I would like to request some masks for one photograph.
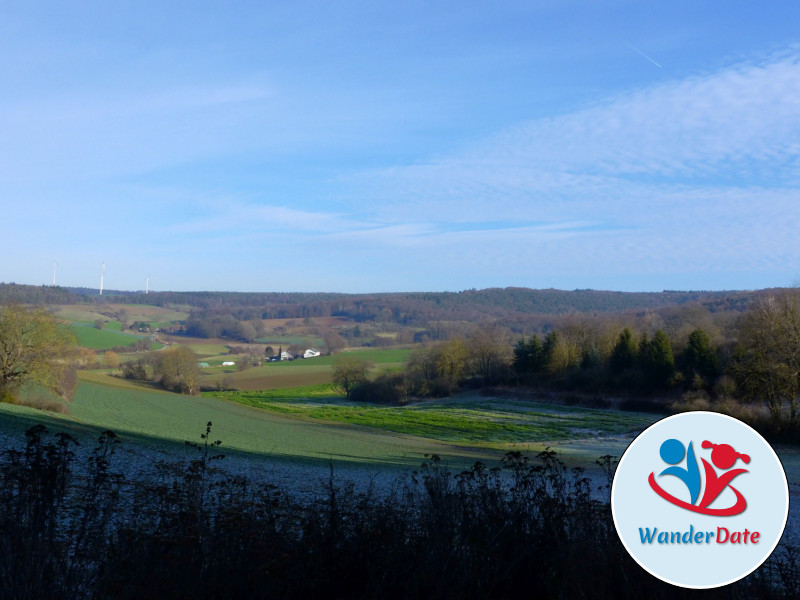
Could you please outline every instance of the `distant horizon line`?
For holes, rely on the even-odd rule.
[[[780,286],[752,289],[735,288],[705,289],[673,289],[651,290],[623,290],[592,288],[576,288],[570,289],[550,287],[537,288],[515,285],[507,286],[492,286],[480,288],[473,287],[456,290],[373,291],[367,292],[309,291],[280,291],[276,290],[266,291],[247,291],[211,289],[177,290],[148,290],[142,289],[132,290],[103,288],[103,296],[116,295],[130,295],[139,294],[148,295],[170,293],[176,293],[199,294],[203,293],[236,294],[317,294],[360,295],[421,294],[429,293],[440,294],[456,294],[468,292],[478,292],[488,290],[514,290],[577,292],[599,292],[629,294],[692,293],[726,293],[757,292],[773,290],[789,290],[797,286]],[[48,288],[71,290],[86,290],[86,295],[95,294],[100,298],[100,288],[83,286],[40,284],[39,285],[0,281],[0,286],[4,285]]]

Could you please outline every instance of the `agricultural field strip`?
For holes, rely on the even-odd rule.
[[[376,350],[362,349],[345,352],[344,354],[353,355],[373,363],[377,366],[382,366],[387,364],[394,365],[402,365],[406,363],[410,351],[406,349],[392,349],[388,350],[382,349]],[[315,365],[332,366],[335,357],[331,355],[326,356],[321,356],[309,359],[303,359],[291,361],[284,361],[270,365],[271,368],[302,368],[311,364]]]
[[[256,409],[208,396],[192,397],[153,390],[138,386],[108,386],[98,382],[103,380],[99,377],[83,378],[70,408],[73,417],[55,417],[69,421],[74,420],[85,425],[111,429],[122,435],[148,436],[174,442],[195,439],[208,420],[214,423],[214,436],[223,441],[223,451],[241,451],[280,460],[337,462],[397,468],[418,466],[426,453],[437,453],[462,465],[492,456],[483,449],[448,445],[440,441],[338,423],[322,423]]]
[[[108,323],[101,329],[97,329],[93,323],[89,323],[76,321],[70,324],[71,328],[76,329],[88,329],[95,332],[109,334],[115,336],[124,336],[136,338],[147,337],[146,335],[133,332],[122,331],[121,324],[116,323],[117,327],[110,327],[107,325],[114,325],[114,323]]]
[[[56,316],[68,320],[92,323],[97,319],[110,319],[109,314],[117,313],[123,309],[127,311],[127,322],[144,321],[153,324],[168,325],[187,318],[190,313],[157,307],[141,305],[131,305],[109,304],[98,306],[98,310],[93,310],[94,307],[78,305],[67,305],[59,307],[55,311]]]
[[[200,357],[206,358],[207,357],[230,357],[229,352],[229,347],[225,345],[212,343],[206,344],[193,343],[183,344],[178,340],[179,345],[183,345],[187,346]]]
[[[275,346],[278,345],[305,344],[309,344],[318,348],[324,344],[323,339],[316,336],[293,336],[269,335],[257,339],[256,342]]]
[[[77,339],[80,346],[91,348],[97,350],[104,350],[119,346],[127,346],[135,343],[139,340],[149,337],[140,335],[110,330],[100,330],[88,325],[78,324],[73,324],[70,326]]]
[[[313,420],[362,426],[451,442],[489,443],[532,442],[569,439],[581,435],[615,435],[643,429],[653,421],[652,416],[548,405],[510,405],[508,401],[497,403],[488,400],[463,404],[425,404],[402,407],[390,407],[358,404],[341,400],[297,398],[276,399],[277,394],[270,394],[271,398],[262,400],[259,393],[227,393],[218,396],[240,403],[279,413]]]
[[[57,317],[69,321],[69,327],[77,339],[80,346],[97,350],[106,350],[114,347],[131,345],[148,336],[132,332],[122,331],[122,326],[120,322],[112,319],[105,315],[85,309],[65,307],[55,312]],[[102,329],[96,329],[95,324],[96,319],[107,321]]]
[[[145,475],[161,460],[171,462],[183,460],[187,455],[181,440],[196,439],[201,428],[185,430],[186,435],[165,436],[161,442],[158,438],[138,438],[138,442],[125,436],[123,422],[131,423],[130,415],[119,414],[132,408],[131,400],[142,399],[141,395],[122,394],[125,398],[105,392],[106,401],[98,403],[95,394],[91,403],[106,413],[101,422],[90,424],[59,415],[44,414],[26,407],[0,404],[0,448],[20,447],[24,440],[22,432],[30,425],[30,419],[44,421],[52,432],[68,431],[82,440],[77,452],[87,455],[99,430],[108,427],[107,419],[114,413],[117,432],[123,434],[123,443],[112,462],[115,471],[126,473],[130,477]],[[231,454],[230,435],[240,427],[218,429],[217,424],[223,421],[218,411],[213,416],[215,423],[215,437],[222,437],[226,441],[221,449],[227,456],[220,466],[237,474],[280,483],[295,491],[313,496],[321,490],[329,475],[328,457],[345,457],[347,451],[357,451],[348,436],[360,437],[357,431],[342,426],[339,445],[341,454],[309,452],[305,455],[326,459],[312,463],[305,462],[295,453],[289,461],[280,460],[273,447],[262,449],[251,448],[258,454]],[[390,489],[396,475],[419,464],[422,451],[444,451],[444,460],[449,461],[446,447],[410,448],[411,439],[398,439],[383,433],[380,446],[369,445],[373,451],[380,449],[379,456],[358,458],[336,462],[339,475],[364,487],[379,484],[380,489]],[[631,439],[624,440],[610,448],[607,438],[591,440],[591,447],[556,444],[562,459],[577,466],[585,466],[591,471],[595,457],[608,453],[619,456]],[[800,490],[800,451],[794,446],[776,447],[789,478],[792,497],[790,523],[797,523],[800,504],[795,501]],[[293,439],[302,431],[309,441],[319,441],[318,431],[327,429],[324,424],[312,424],[299,430],[291,420],[274,431],[293,430]],[[476,447],[478,454],[454,456],[450,454],[451,468],[465,468],[479,459],[492,464],[499,456],[482,455]],[[164,410],[163,402],[147,403],[147,410]],[[790,527],[788,542],[797,543],[796,528]],[[400,443],[388,457],[385,444]],[[536,452],[535,447],[519,447],[524,452]],[[140,393],[162,395],[158,392],[137,389]],[[15,413],[27,420],[18,422],[14,417]],[[250,413],[250,420],[259,421],[259,417]],[[220,408],[212,400],[208,408]],[[236,405],[228,405],[227,409],[237,411]],[[159,415],[160,424],[165,424],[164,415]],[[271,417],[262,412],[269,419],[279,419],[278,415]],[[211,418],[213,414],[202,414],[203,418]],[[85,427],[97,427],[96,432]],[[113,407],[115,400],[121,406]],[[171,395],[179,400],[186,398]]]
[[[229,376],[231,386],[240,390],[252,391],[259,390],[277,390],[330,382],[333,357],[325,356],[308,359],[265,364],[259,367],[254,367],[244,370],[239,370],[239,363],[247,359],[246,355],[214,354],[209,353],[199,358],[199,361],[208,363],[210,368],[204,368],[202,372],[201,386],[211,388],[216,386]],[[408,350],[379,350],[369,349],[367,350],[354,350],[353,354],[371,361],[374,366],[372,372],[376,373],[402,369],[405,363],[397,361],[408,355]],[[223,361],[236,361],[237,366],[221,367]]]

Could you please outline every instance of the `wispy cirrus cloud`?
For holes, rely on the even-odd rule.
[[[525,266],[544,276],[613,273],[776,271],[793,269],[800,261],[800,247],[795,240],[800,220],[800,50],[796,46],[762,60],[635,91],[554,117],[520,124],[456,152],[423,163],[362,172],[341,181],[353,207],[376,220],[393,224],[428,222],[437,224],[426,236],[424,247],[436,249],[454,265],[460,260],[478,271],[513,274]],[[582,228],[569,226],[577,222],[588,224]],[[484,224],[506,222],[495,228]]]
[[[793,48],[761,62],[736,65],[728,69],[635,91],[561,116],[520,124],[458,152],[426,163],[361,173],[345,183],[375,206],[388,208],[395,216],[410,206],[429,215],[450,214],[455,221],[480,220],[498,212],[516,218],[541,212],[554,216],[568,212],[571,205],[584,214],[586,209],[624,214],[640,212],[632,199],[638,197],[642,207],[651,203],[654,190],[660,198],[679,185],[747,188],[751,186],[795,186],[800,179],[800,48]]]
[[[308,210],[277,205],[263,205],[246,200],[220,197],[215,200],[208,198],[202,203],[204,215],[177,223],[163,225],[160,229],[167,237],[188,240],[200,236],[210,239],[245,242],[252,247],[304,251],[321,246],[332,256],[366,252],[400,252],[409,259],[413,256],[422,261],[426,255],[440,258],[452,254],[454,261],[466,246],[486,247],[497,244],[511,246],[562,240],[590,233],[605,235],[618,231],[604,223],[587,221],[539,222],[520,222],[516,221],[454,224],[450,222],[426,221],[393,222],[321,210]],[[487,257],[493,253],[482,250]]]
[[[613,175],[640,174],[691,177],[733,168],[742,163],[765,162],[770,169],[780,158],[795,158],[798,148],[797,135],[800,131],[800,46],[758,63],[739,64],[718,72],[696,76],[635,91],[578,111],[514,128],[492,140],[490,154],[494,159],[536,161],[543,167],[575,168]]]
[[[187,220],[176,224],[166,225],[165,230],[175,233],[228,232],[247,232],[258,231],[269,233],[288,231],[298,236],[310,234],[327,234],[344,231],[362,230],[372,226],[367,223],[361,222],[339,213],[306,210],[279,205],[265,205],[224,197],[218,199],[215,204],[207,202],[204,209],[205,215]]]

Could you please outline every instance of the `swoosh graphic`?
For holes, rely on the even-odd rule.
[[[736,495],[737,501],[733,506],[722,509],[715,509],[697,506],[688,503],[673,496],[664,490],[656,483],[654,473],[651,473],[648,479],[651,488],[660,496],[671,503],[687,510],[701,514],[716,516],[733,516],[739,514],[745,510],[747,506],[747,502],[741,493],[732,486],[728,486],[733,490]]]

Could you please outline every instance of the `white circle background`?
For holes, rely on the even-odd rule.
[[[611,507],[616,530],[628,553],[649,573],[671,584],[689,588],[713,588],[731,583],[749,574],[767,559],[779,542],[788,518],[789,500],[788,486],[783,466],[773,449],[755,430],[734,418],[716,413],[697,411],[668,417],[652,425],[638,436],[625,451],[616,470],[612,488]],[[657,477],[668,466],[660,457],[661,443],[672,438],[679,440],[687,447],[691,441],[703,481],[706,477],[701,458],[711,463],[711,450],[700,447],[704,439],[716,444],[730,444],[737,452],[749,455],[751,460],[747,465],[738,459],[732,469],[743,468],[749,471],[734,478],[731,483],[747,499],[747,508],[739,515],[724,517],[699,514],[679,507],[658,496],[648,483],[649,474],[654,472],[658,485],[677,498],[689,502],[689,494],[683,482],[675,476]],[[642,543],[639,529],[686,533],[692,525],[695,532],[713,531],[715,536],[705,543],[677,544]],[[730,532],[739,531],[760,532],[758,544],[716,543],[717,527],[726,527]],[[735,494],[727,488],[708,508],[724,508],[735,504]],[[678,466],[685,466],[685,458]]]

